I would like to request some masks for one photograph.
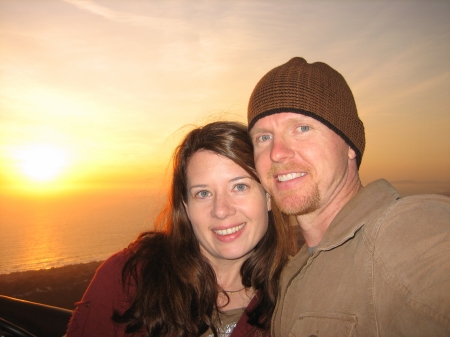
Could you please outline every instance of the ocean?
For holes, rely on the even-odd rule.
[[[103,260],[112,254],[124,248],[137,237],[140,232],[153,229],[153,222],[166,197],[156,191],[133,190],[121,191],[116,190],[105,192],[84,192],[65,196],[39,197],[0,196],[0,274],[30,270],[45,269],[67,265]]]
[[[73,264],[104,260],[112,254],[124,248],[142,232],[153,229],[153,221],[161,209],[166,196],[161,192],[141,189],[142,190],[123,190],[95,192],[82,192],[70,195],[53,197],[17,197],[0,194],[0,274],[30,270],[45,269]],[[450,196],[450,182],[436,182],[420,183],[412,181],[397,181],[393,183],[403,196],[421,193],[439,193]]]

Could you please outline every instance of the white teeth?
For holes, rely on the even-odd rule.
[[[237,226],[222,230],[212,230],[218,235],[223,236],[232,234],[237,232],[242,229],[245,225],[245,223],[241,224],[242,225]]]
[[[303,172],[301,173],[291,173],[284,175],[278,175],[278,179],[280,182],[284,182],[290,180],[306,175],[307,174]]]

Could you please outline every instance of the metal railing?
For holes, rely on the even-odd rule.
[[[70,310],[28,301],[18,299],[6,296],[0,295],[0,337],[2,332],[5,336],[30,337],[34,336],[39,337],[60,337],[65,334],[72,312]]]

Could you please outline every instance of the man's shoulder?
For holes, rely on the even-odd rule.
[[[395,202],[398,202],[398,205],[407,205],[420,203],[435,204],[437,205],[440,204],[444,207],[448,207],[450,204],[450,197],[442,194],[418,194],[402,197],[392,184],[390,184],[387,180],[383,179],[379,179],[369,184],[361,190],[362,191],[356,195],[361,195],[361,198],[366,201],[368,200],[387,199],[390,197],[394,197]]]
[[[425,225],[428,227],[432,227],[438,224],[446,224],[450,227],[450,198],[446,196],[437,194],[419,194],[398,198],[393,204],[385,216],[384,222],[389,223],[392,225],[396,224],[399,225],[404,224],[410,226],[414,226],[415,223]]]
[[[418,194],[416,195],[412,195],[400,198],[399,200],[403,203],[406,204],[420,204],[425,203],[428,205],[433,206],[449,207],[450,205],[450,197],[444,195],[438,194]]]
[[[391,265],[392,269],[401,268],[403,262],[407,267],[409,260],[413,265],[425,256],[450,249],[450,198],[442,195],[432,194],[423,194],[421,195],[414,195],[396,199],[376,218],[365,229],[366,236],[370,232],[374,257],[380,262],[384,261],[385,266]]]
[[[450,198],[442,195],[423,194],[399,198],[385,214],[377,220],[378,224],[374,224],[377,230],[372,253],[376,275],[381,276],[377,279],[384,281],[378,285],[394,289],[395,293],[401,295],[407,306],[444,325],[449,326],[448,312],[450,300],[449,282],[450,268],[450,261],[447,256],[450,249]]]
[[[353,210],[360,214],[359,219],[362,229],[362,233],[368,249],[373,253],[375,249],[379,252],[383,250],[390,252],[392,248],[390,246],[399,247],[410,245],[415,245],[415,243],[425,241],[425,238],[443,233],[446,237],[450,231],[450,198],[444,195],[432,194],[424,194],[401,197],[393,186],[385,180],[378,180],[365,187],[353,200]]]
[[[369,211],[365,223],[365,230],[378,232],[382,227],[391,226],[412,226],[416,223],[420,223],[427,222],[433,219],[439,222],[450,225],[450,198],[444,195],[436,194],[420,194],[403,197],[401,197],[393,186],[384,180],[378,180],[365,187],[359,198],[358,203],[354,208],[361,208],[366,207],[365,211]]]

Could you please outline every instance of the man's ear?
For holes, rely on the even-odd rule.
[[[355,151],[354,151],[352,147],[349,146],[348,153],[348,157],[350,160],[354,160],[357,156]]]
[[[270,194],[266,192],[266,199],[268,211],[271,211],[271,198]]]

